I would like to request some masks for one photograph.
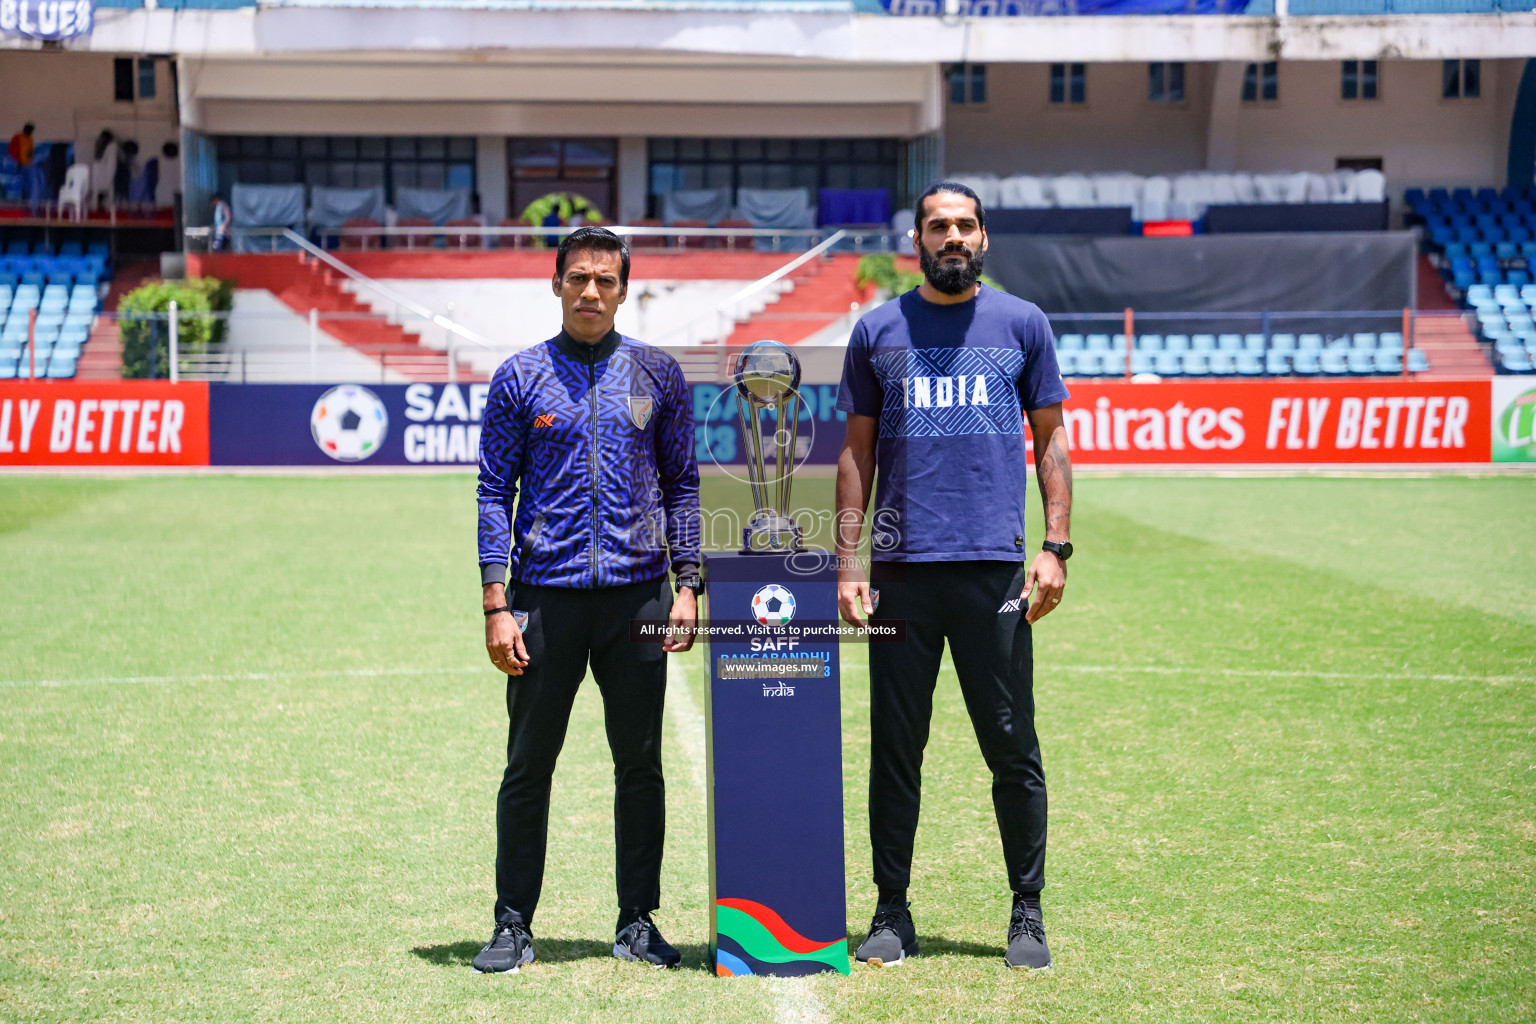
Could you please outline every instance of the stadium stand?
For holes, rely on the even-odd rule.
[[[104,243],[94,243],[88,250],[78,242],[64,242],[56,255],[48,244],[13,240],[5,246],[5,255],[0,258],[0,320],[0,379],[28,377],[74,378],[78,360],[101,306],[101,299],[111,270]]]
[[[1414,188],[1405,191],[1405,224],[1422,230],[1422,250],[1440,274],[1451,297],[1475,319],[1478,336],[1492,365],[1501,373],[1536,373],[1536,321],[1536,284],[1532,284],[1532,267],[1536,262],[1536,193],[1525,189]]]
[[[1401,375],[1403,368],[1403,335],[1399,332],[1352,332],[1332,335],[1277,333],[1220,334],[1137,334],[1129,368],[1132,374],[1152,373],[1165,378],[1220,378],[1277,376],[1357,376]],[[1125,335],[1066,333],[1057,337],[1057,357],[1063,375],[1083,377],[1124,375],[1125,371]],[[1409,351],[1409,372],[1422,373],[1430,370],[1428,356],[1415,347]]]
[[[1212,206],[1252,204],[1383,203],[1386,198],[1386,179],[1380,170],[1342,170],[1327,174],[1304,172],[1254,174],[1195,172],[1170,176],[1142,176],[1128,173],[1046,176],[1024,175],[959,174],[952,176],[973,188],[987,207],[1003,209],[1130,207],[1133,221],[1197,220]]]

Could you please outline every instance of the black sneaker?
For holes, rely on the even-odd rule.
[[[498,922],[490,940],[473,960],[473,968],[478,973],[518,973],[523,965],[535,961],[531,931],[520,919]]]
[[[613,950],[614,956],[624,960],[648,963],[658,968],[670,968],[679,966],[681,955],[660,933],[648,912],[635,914],[621,915]]]
[[[920,950],[908,902],[878,905],[867,935],[856,951],[856,961],[875,967],[900,965],[908,956],[917,955]]]
[[[1042,969],[1050,968],[1052,963],[1043,925],[1043,917],[1038,894],[1020,896],[1016,894],[1008,934],[1008,946],[1005,959],[1009,966],[1015,968]]]

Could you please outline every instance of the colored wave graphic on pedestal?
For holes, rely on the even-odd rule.
[[[819,963],[845,974],[850,974],[846,936],[827,942],[818,942],[804,937],[788,925],[777,912],[755,901],[723,897],[716,902],[716,926],[718,934],[733,941],[750,957],[765,964]],[[722,976],[750,975],[754,973],[748,963],[726,950],[716,948],[716,973]]]

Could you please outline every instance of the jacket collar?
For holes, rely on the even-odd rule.
[[[553,340],[555,347],[565,356],[583,364],[594,364],[607,359],[619,347],[622,337],[616,330],[612,330],[595,344],[588,344],[574,339],[563,328]]]

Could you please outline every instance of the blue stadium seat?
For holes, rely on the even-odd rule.
[[[1505,272],[1505,278],[1506,282],[1518,286],[1522,286],[1531,283],[1531,277],[1528,270],[1516,269],[1510,269]]]
[[[1320,367],[1323,374],[1331,376],[1343,376],[1349,373],[1346,351],[1336,348],[1329,348],[1322,353],[1320,359]]]
[[[0,282],[0,315],[8,310],[14,293],[14,285],[9,283]]]
[[[83,246],[81,242],[76,240],[62,242],[59,248],[59,256],[77,257],[83,255]]]
[[[1084,343],[1083,335],[1076,333],[1061,334],[1057,340],[1058,351],[1078,351],[1082,350]]]
[[[1155,354],[1144,350],[1137,350],[1132,353],[1131,364],[1131,373],[1136,374],[1155,373]]]
[[[1298,338],[1298,351],[1321,351],[1324,347],[1324,340],[1323,335],[1316,333],[1303,333]]]
[[[1233,351],[1223,348],[1209,354],[1209,371],[1212,376],[1224,377],[1231,376],[1236,373],[1236,365]]]
[[[1349,352],[1347,358],[1347,366],[1350,373],[1357,375],[1368,375],[1376,372],[1375,362],[1376,350],[1373,346],[1369,348],[1352,348]]]
[[[1057,352],[1058,369],[1062,376],[1075,376],[1077,372],[1077,358],[1079,354],[1077,350],[1068,349]]]
[[[1211,353],[1200,350],[1186,350],[1182,353],[1182,365],[1183,373],[1187,376],[1204,376],[1210,373],[1210,359]]]
[[[1078,354],[1078,374],[1084,376],[1097,376],[1102,374],[1103,370],[1105,350],[1098,350],[1090,348],[1086,351]]]
[[[1099,352],[1107,351],[1110,347],[1110,339],[1108,334],[1089,334],[1086,338],[1086,346],[1088,351]]]
[[[1502,358],[1503,370],[1512,373],[1524,374],[1533,372],[1533,364],[1526,352],[1522,351]]]
[[[1371,332],[1358,332],[1352,335],[1351,347],[1354,349],[1374,349],[1377,344],[1377,337],[1375,333]]]
[[[1270,336],[1270,351],[1274,352],[1289,353],[1296,350],[1296,335],[1288,333],[1277,333]]]
[[[1243,346],[1243,339],[1242,335],[1236,334],[1221,334],[1218,339],[1218,347],[1221,352],[1234,353],[1241,350]]]
[[[1383,332],[1378,335],[1378,348],[1397,351],[1400,355],[1403,341],[1403,335],[1399,332]]]
[[[110,257],[110,247],[108,242],[103,240],[97,240],[89,243],[86,248],[87,255],[98,255],[104,260]]]
[[[1264,334],[1260,333],[1248,333],[1244,339],[1244,350],[1250,353],[1261,354],[1266,350],[1266,339]]]
[[[1520,249],[1518,243],[1507,241],[1501,242],[1495,247],[1495,256],[1502,261],[1520,258]]]
[[[1291,352],[1272,349],[1266,355],[1265,369],[1267,374],[1273,376],[1283,376],[1291,372]]]
[[[1116,376],[1123,376],[1126,371],[1126,353],[1121,349],[1104,353],[1101,372],[1107,375]]]
[[[1196,334],[1191,336],[1191,349],[1197,351],[1212,352],[1216,350],[1217,346],[1217,339],[1215,335],[1211,334]]]
[[[1124,353],[1127,348],[1127,338],[1125,334],[1121,333],[1117,333],[1112,337],[1110,347],[1112,351]]]
[[[1416,187],[1405,190],[1404,197],[1405,203],[1411,207],[1416,208],[1428,205],[1428,200],[1424,189]]]
[[[1409,362],[1408,367],[1409,371],[1415,373],[1428,371],[1429,367],[1429,360],[1422,350],[1415,348],[1409,349]]]
[[[1180,354],[1166,351],[1161,351],[1154,354],[1155,373],[1164,377],[1174,377],[1183,375],[1183,361]]]
[[[1165,347],[1170,351],[1177,352],[1185,352],[1190,351],[1191,345],[1189,336],[1182,334],[1172,334],[1165,336]]]
[[[1448,203],[1451,199],[1448,189],[1441,187],[1432,187],[1428,193],[1428,198],[1439,206]]]
[[[1297,375],[1308,376],[1317,375],[1320,371],[1320,349],[1300,348],[1293,359],[1292,372]]]
[[[30,252],[30,247],[26,241],[14,240],[6,244],[5,255],[9,257],[20,256],[27,256]]]
[[[1494,342],[1494,350],[1501,359],[1506,359],[1511,353],[1525,353],[1525,345],[1521,340],[1511,335],[1507,335],[1497,338]]]
[[[1156,334],[1143,334],[1138,337],[1137,346],[1138,350],[1146,352],[1156,352],[1164,350],[1164,340],[1162,335]]]
[[[1251,350],[1246,350],[1237,354],[1235,358],[1237,372],[1244,376],[1262,376],[1264,372],[1264,354]]]
[[[1454,263],[1459,260],[1465,259],[1469,257],[1469,251],[1468,247],[1459,242],[1452,242],[1445,245],[1445,250],[1444,254],[1446,258]]]
[[[72,358],[62,359],[50,359],[47,375],[50,379],[61,379],[74,377],[76,373],[76,360]]]

